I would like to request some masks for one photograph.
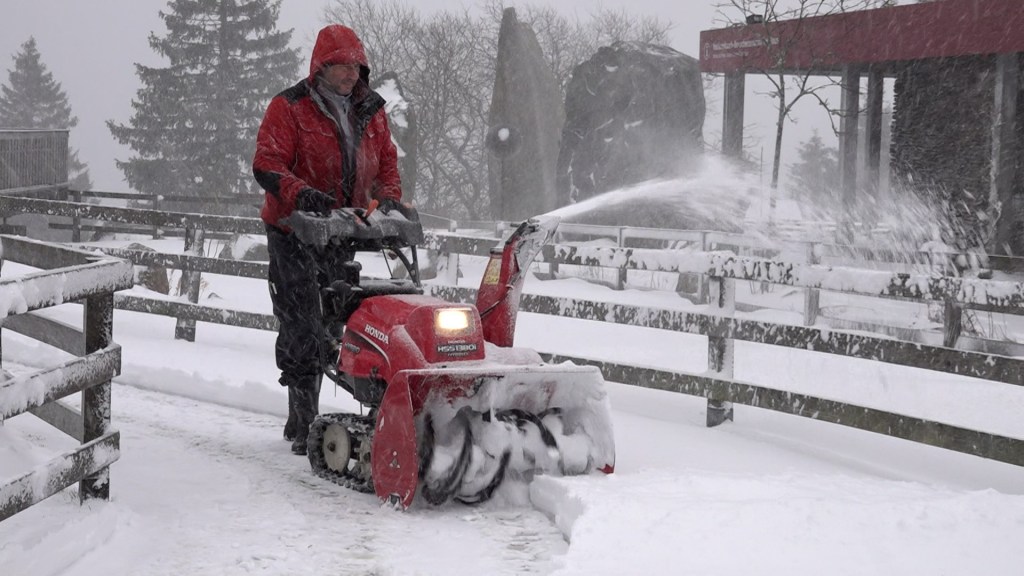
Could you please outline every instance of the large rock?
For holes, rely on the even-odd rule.
[[[163,294],[170,294],[170,284],[168,271],[165,267],[159,266],[148,267],[142,266],[136,266],[133,268],[135,277],[135,284],[143,286],[150,290]],[[125,247],[127,249],[151,252],[156,252],[153,248],[147,246],[139,243],[132,243]]]
[[[703,149],[702,131],[705,112],[703,85],[697,60],[668,47],[635,42],[617,42],[609,47],[603,47],[589,60],[576,67],[567,90],[566,103],[566,120],[558,159],[557,182],[560,206],[587,199],[601,193],[655,178],[670,178],[686,174],[693,169]]]
[[[555,172],[564,113],[560,87],[545,58],[533,31],[527,24],[518,22],[514,8],[504,10],[499,39],[495,83],[492,95],[487,142],[489,183],[492,216],[499,220],[518,220],[549,211],[556,206]]]
[[[234,234],[224,244],[217,256],[218,258],[223,259],[247,261],[269,261],[269,255],[266,238],[258,235],[246,235]]]

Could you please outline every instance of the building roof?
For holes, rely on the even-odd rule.
[[[846,64],[883,65],[932,58],[1024,52],[1024,0],[938,0],[938,1],[790,20],[742,25],[700,32],[700,65],[702,71],[714,73],[777,71],[781,68],[773,63],[782,61],[781,71],[788,73],[811,72],[826,74],[837,73]]]

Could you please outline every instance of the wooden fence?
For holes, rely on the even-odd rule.
[[[178,212],[208,215],[257,217],[263,199],[262,195],[229,195],[210,198],[193,196],[126,193],[97,191],[81,191],[65,190],[61,201],[83,203],[99,206],[104,202],[119,201],[127,204],[126,208],[168,212]],[[70,231],[71,242],[79,242],[90,233],[111,234],[121,233],[150,235],[155,238],[182,236],[187,232],[179,228],[140,224],[130,221],[109,221],[90,213],[77,213],[70,216],[70,222],[55,222],[50,224],[53,229]],[[211,237],[224,237],[223,231],[214,230]]]
[[[112,340],[114,292],[133,287],[133,268],[129,262],[42,242],[2,235],[2,254],[5,262],[16,262],[43,270],[12,278],[0,278],[0,316],[3,328],[19,333],[78,356],[70,361],[29,374],[12,376],[5,370],[0,385],[0,421],[28,411],[81,442],[80,446],[0,486],[0,522],[77,482],[81,499],[110,497],[109,466],[119,458],[119,433],[111,427],[111,378],[120,372],[121,350]],[[32,314],[35,310],[75,301],[84,303],[83,329],[79,329]],[[82,392],[81,411],[76,410],[58,400],[76,392]]]
[[[710,427],[733,418],[733,402],[862,429],[1018,465],[1024,465],[1024,440],[813,396],[783,391],[734,378],[735,341],[746,341],[980,378],[1013,386],[1024,386],[1024,359],[820,327],[814,311],[808,309],[803,326],[736,317],[736,282],[744,281],[802,288],[811,293],[824,289],[859,296],[924,303],[937,302],[954,309],[974,309],[1024,315],[1024,287],[1019,283],[851,268],[706,251],[685,252],[635,248],[556,245],[546,247],[543,258],[547,265],[611,267],[617,269],[696,274],[707,278],[708,302],[706,309],[666,310],[568,298],[524,295],[521,307],[523,311],[662,329],[707,336],[708,343],[708,371],[700,373],[675,372],[549,354],[552,361],[566,360],[599,366],[608,380],[705,397],[708,402],[707,422]],[[0,198],[0,213],[10,209],[66,214],[83,208],[112,221],[164,226],[197,226],[247,234],[263,230],[258,220],[85,207],[38,200]],[[120,293],[114,297],[116,308],[249,328],[275,329],[276,323],[271,315],[227,310],[199,304],[155,300]],[[189,271],[266,278],[266,263],[222,261],[190,255],[165,255],[121,249],[109,252],[140,265],[163,265]],[[443,254],[486,256],[497,240],[450,233],[430,233],[426,246]],[[432,283],[427,291],[449,301],[473,302],[476,290]]]

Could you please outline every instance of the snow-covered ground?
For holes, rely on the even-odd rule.
[[[824,423],[738,406],[735,422],[713,429],[704,428],[704,400],[609,382],[617,448],[617,472],[611,476],[537,479],[528,491],[508,489],[497,500],[478,507],[416,505],[404,514],[380,506],[373,496],[353,493],[312,476],[305,458],[292,456],[281,437],[286,395],[276,383],[272,333],[200,324],[195,344],[173,340],[173,319],[118,311],[115,316],[114,339],[123,346],[123,367],[113,389],[113,421],[121,433],[121,459],[112,468],[112,500],[80,506],[72,488],[0,524],[0,575],[233,574],[786,574],[1017,575],[1024,541],[1024,469]],[[1011,386],[857,360],[742,343],[737,346],[736,376],[741,379],[1024,438],[1024,393]],[[541,350],[676,370],[704,371],[708,346],[701,336],[523,313],[516,344]],[[73,445],[32,416],[23,414],[0,425],[0,484]],[[617,292],[576,279],[541,282],[531,278],[526,291],[676,308],[693,306],[674,293],[633,290]],[[213,304],[269,313],[266,285],[262,281],[207,275],[204,296]],[[60,353],[4,330],[4,369],[18,371],[57,362]],[[324,388],[321,404],[324,411],[358,409],[343,391]],[[482,262],[465,258],[463,283],[473,286],[482,272]],[[46,314],[80,323],[81,309],[67,304]]]

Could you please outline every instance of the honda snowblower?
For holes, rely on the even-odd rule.
[[[604,381],[598,368],[564,363],[550,366],[533,350],[512,347],[521,289],[530,263],[556,230],[558,219],[532,219],[521,224],[503,244],[492,250],[474,306],[449,302],[423,294],[416,248],[425,237],[416,210],[407,206],[386,213],[370,209],[338,209],[325,216],[296,211],[286,222],[305,245],[314,249],[335,243],[353,252],[381,251],[407,268],[408,279],[380,279],[363,277],[358,261],[346,262],[343,279],[322,290],[327,376],[369,410],[367,414],[344,413],[322,414],[312,422],[306,446],[313,473],[343,486],[365,492],[375,492],[380,499],[404,510],[410,506],[418,494],[433,506],[453,500],[472,504],[488,500],[508,477],[528,481],[536,474],[576,475],[596,471],[611,473],[614,468],[614,444]]]

